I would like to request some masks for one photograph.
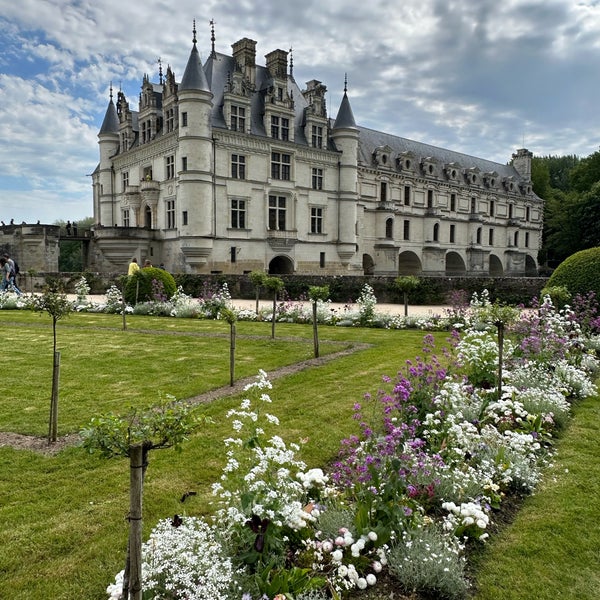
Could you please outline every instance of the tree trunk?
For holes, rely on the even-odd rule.
[[[234,386],[235,374],[235,358],[236,336],[236,328],[235,323],[231,323],[230,326],[230,386]]]
[[[275,332],[276,312],[276,308],[277,294],[275,291],[273,298],[273,302],[272,321],[272,331],[271,335],[272,339],[275,339]]]
[[[406,292],[403,293],[404,299],[404,315],[405,317],[408,316],[408,293]]]
[[[51,443],[56,442],[57,438],[58,414],[59,386],[60,360],[60,352],[54,351],[53,358],[53,370],[52,387],[50,407],[49,426],[48,442]]]
[[[142,600],[142,558],[141,554],[142,542],[142,509],[144,458],[143,444],[138,444],[131,447],[130,452],[130,500],[129,523],[129,600]]]
[[[318,334],[317,311],[317,301],[313,301],[312,305],[313,313],[313,330],[314,350],[314,354],[315,358],[319,358],[319,343]]]
[[[503,355],[504,333],[504,322],[497,322],[498,334],[498,387],[498,400],[502,399],[502,387],[503,365]]]

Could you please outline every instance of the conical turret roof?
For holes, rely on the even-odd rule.
[[[184,73],[183,77],[179,86],[179,91],[188,90],[211,91],[201,63],[199,53],[196,46],[195,40]]]
[[[111,97],[103,122],[100,129],[100,134],[109,134],[118,133],[119,129],[119,122],[116,107]]]
[[[333,129],[348,128],[356,128],[356,123],[354,117],[346,91],[345,91],[333,128]]]

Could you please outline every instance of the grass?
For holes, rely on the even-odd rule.
[[[105,587],[123,566],[127,535],[128,465],[125,459],[106,460],[73,446],[52,457],[6,447],[0,448],[0,597],[15,600],[106,600]],[[228,383],[228,325],[219,322],[130,316],[127,331],[122,331],[120,316],[75,314],[59,323],[58,336],[61,358],[59,434],[78,431],[93,415],[155,400],[159,391],[184,399]],[[477,600],[552,598],[587,600],[597,597],[600,532],[597,527],[600,463],[597,459],[600,411],[597,399],[578,404],[576,417],[559,442],[557,456],[538,493],[525,501],[513,524],[492,539],[477,557]],[[322,355],[359,342],[370,345],[362,350],[273,381],[271,412],[280,417],[282,437],[288,442],[304,439],[301,456],[309,466],[324,466],[334,457],[341,439],[356,430],[351,407],[367,392],[376,392],[382,375],[394,376],[407,360],[420,355],[423,332],[321,327],[320,331]],[[175,514],[204,514],[210,512],[210,486],[218,477],[224,461],[222,440],[232,433],[224,412],[239,404],[240,395],[221,398],[198,408],[215,421],[185,443],[182,454],[167,450],[151,452],[144,493],[145,537],[158,519]],[[4,342],[0,350],[3,366],[3,390],[0,400],[0,430],[46,435],[50,393],[52,352],[50,317],[23,312],[0,311]],[[312,356],[312,328],[308,325],[278,324],[275,341],[270,339],[270,323],[238,323],[237,376],[254,376],[260,367],[268,372]],[[190,490],[197,493],[182,503],[180,498]],[[447,335],[437,334],[439,348]]]

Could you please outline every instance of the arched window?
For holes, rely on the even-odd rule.
[[[436,223],[433,228],[433,241],[435,242],[439,241],[439,225],[440,224]]]

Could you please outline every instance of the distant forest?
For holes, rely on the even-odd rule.
[[[542,245],[538,258],[541,274],[547,274],[568,256],[580,250],[600,246],[600,150],[585,158],[574,156],[556,156],[534,157],[532,164],[532,174],[533,188],[536,194],[545,200]]]

